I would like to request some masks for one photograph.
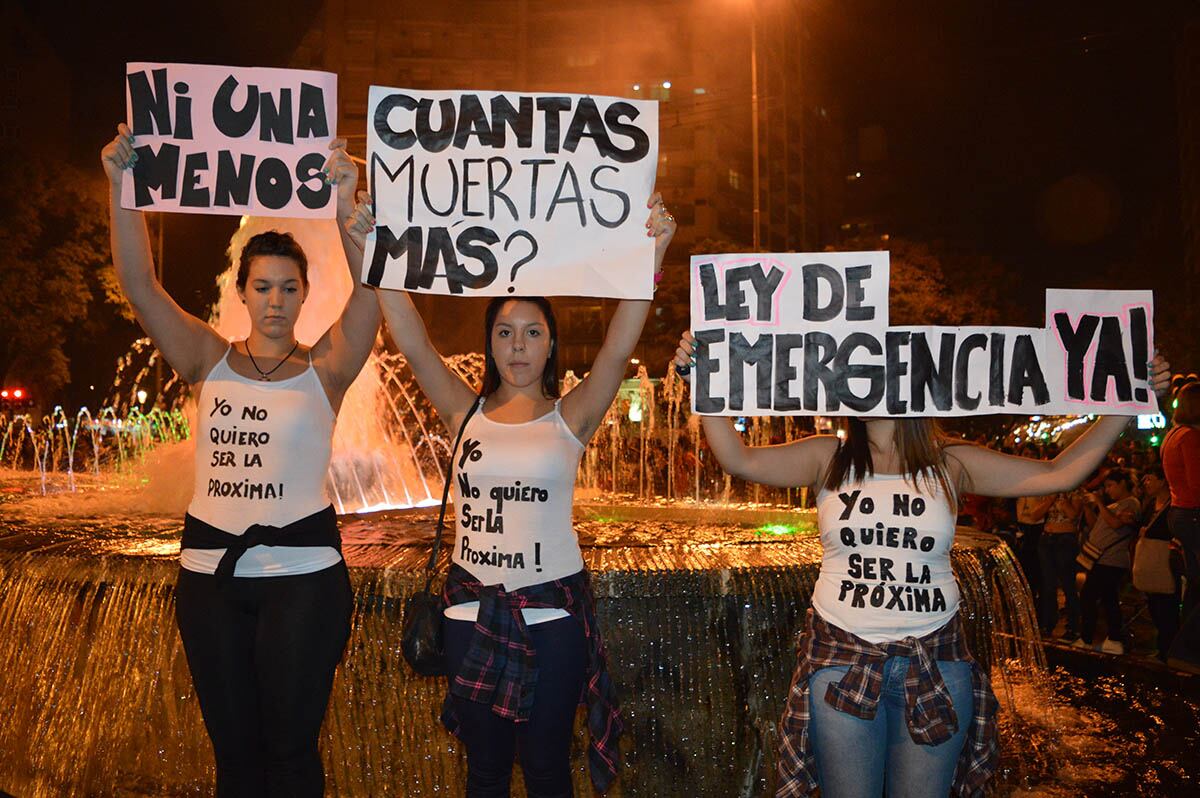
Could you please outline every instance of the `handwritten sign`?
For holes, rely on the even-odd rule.
[[[594,96],[455,91],[418,91],[371,86],[368,116],[368,174],[377,223],[365,250],[365,284],[428,293],[482,295],[583,295],[646,299],[652,295],[653,241],[645,236],[646,202],[653,190],[657,159],[658,120],[656,103]]]
[[[697,344],[692,399],[695,413],[719,415],[796,415],[956,416],[997,413],[1026,414],[1157,413],[1148,366],[1153,350],[1153,298],[1150,291],[1047,291],[1047,328],[888,326],[888,257],[886,252],[831,253],[693,256],[692,261],[692,325]]]
[[[134,136],[138,161],[123,177],[121,204],[126,209],[195,213],[320,218],[331,218],[336,214],[332,188],[324,182],[321,170],[329,154],[328,144],[336,135],[336,76],[330,73],[283,69],[222,67],[203,65],[131,63],[126,67],[127,122]]]

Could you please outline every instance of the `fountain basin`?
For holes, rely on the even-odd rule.
[[[594,576],[598,612],[627,727],[622,743],[625,768],[611,796],[704,796],[769,795],[774,766],[775,730],[794,663],[794,636],[807,607],[820,559],[819,542],[810,534],[811,514],[745,510],[715,523],[707,510],[634,508],[614,503],[582,506],[577,524],[586,561]],[[212,759],[172,616],[179,520],[161,518],[44,520],[7,505],[0,535],[0,673],[0,707],[0,788],[19,796],[207,794],[212,782]],[[419,585],[436,514],[429,509],[343,517],[344,547],[356,594],[352,637],[335,685],[322,742],[330,795],[462,795],[464,768],[459,744],[437,722],[444,682],[415,676],[402,661],[399,646],[403,602]],[[1007,547],[994,538],[963,530],[952,554],[973,651],[985,663],[1015,655],[1036,664],[1028,596]],[[572,760],[579,794],[589,795],[584,768],[585,737],[577,730]],[[763,532],[763,527],[795,526],[792,533]]]

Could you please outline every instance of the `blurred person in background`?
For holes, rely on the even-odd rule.
[[[1170,503],[1167,519],[1171,536],[1180,542],[1183,551],[1186,585],[1183,601],[1183,623],[1170,653],[1171,657],[1200,666],[1200,579],[1200,427],[1200,382],[1188,381],[1178,390],[1172,426],[1164,439],[1161,449],[1163,470],[1169,485]]]
[[[1084,494],[1084,513],[1089,529],[1081,558],[1089,548],[1094,559],[1091,563],[1080,594],[1081,612],[1081,645],[1093,646],[1099,607],[1104,609],[1107,637],[1096,647],[1105,653],[1124,654],[1126,645],[1119,599],[1119,592],[1131,568],[1131,546],[1136,534],[1135,524],[1140,510],[1139,502],[1133,494],[1133,483],[1128,471],[1112,468],[1104,478],[1102,491]]]
[[[1044,579],[1041,572],[1039,549],[1047,514],[1055,500],[1055,495],[1019,497],[1015,503],[1017,538],[1016,555],[1028,582],[1036,607],[1040,600],[1040,594],[1044,585],[1050,584],[1049,590],[1054,591],[1053,584]],[[1038,458],[1037,451],[1026,450],[1022,456]]]
[[[1038,617],[1043,637],[1051,637],[1059,621],[1058,591],[1061,587],[1064,595],[1066,626],[1063,638],[1069,642],[1079,639],[1080,613],[1076,581],[1076,558],[1079,546],[1078,540],[1083,508],[1082,494],[1076,490],[1068,493],[1055,494],[1046,515],[1038,550],[1042,586],[1038,606]]]
[[[1139,521],[1139,540],[1134,559],[1135,585],[1146,594],[1149,611],[1157,631],[1156,645],[1158,659],[1166,663],[1170,648],[1179,628],[1180,614],[1179,582],[1171,568],[1169,555],[1159,556],[1159,550],[1166,555],[1168,548],[1165,544],[1171,540],[1167,517],[1170,506],[1170,489],[1161,468],[1151,466],[1141,479],[1144,495],[1142,512]],[[1143,540],[1161,542],[1152,548],[1142,543]],[[1170,591],[1160,591],[1151,587],[1160,584]],[[1139,583],[1144,577],[1146,584]]]

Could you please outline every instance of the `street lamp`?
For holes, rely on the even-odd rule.
[[[751,44],[751,77],[752,123],[752,180],[753,202],[753,250],[758,253],[761,248],[760,165],[759,125],[759,108],[757,66],[757,15],[756,0],[750,0]]]

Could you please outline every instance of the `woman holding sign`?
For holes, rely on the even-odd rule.
[[[157,282],[143,213],[121,208],[121,176],[137,159],[130,130],[123,124],[100,156],[111,185],[110,214],[113,257],[120,285],[143,328],[174,370],[190,384],[199,402],[195,491],[185,520],[176,597],[177,620],[199,702],[215,753],[218,796],[322,796],[325,778],[317,743],[335,672],[348,639],[353,598],[333,508],[325,492],[334,423],[342,398],[372,350],[381,317],[373,294],[352,275],[355,288],[336,322],[310,349],[296,341],[295,325],[308,291],[306,255],[290,235],[271,231],[251,237],[241,252],[236,286],[252,321],[248,338],[229,342],[203,321],[183,311]],[[338,187],[338,212],[343,219],[351,212],[357,175],[340,139],[333,141],[325,172]]]
[[[650,309],[650,301],[624,300],[617,307],[600,350],[587,377],[566,396],[560,398],[555,317],[549,303],[542,297],[496,298],[488,305],[485,321],[485,371],[479,396],[444,364],[407,292],[378,290],[379,299],[392,336],[453,439],[465,422],[459,456],[453,464],[457,521],[452,566],[446,582],[444,636],[450,681],[441,719],[463,741],[467,752],[467,795],[471,798],[508,796],[514,758],[519,759],[529,797],[572,796],[569,749],[577,706],[586,701],[591,742],[588,754],[590,775],[598,790],[606,790],[617,772],[620,720],[596,619],[590,582],[572,525],[573,489],[581,455],[615,397]],[[647,234],[655,238],[655,284],[676,225],[656,193],[648,204]],[[351,231],[360,247],[375,221],[364,192]],[[348,260],[361,260],[361,251],[347,248]]]
[[[746,447],[728,417],[702,416],[706,437],[718,461],[731,475],[778,487],[814,487],[824,556],[799,650],[799,661],[782,720],[777,797],[808,796],[819,786],[823,798],[876,798],[885,792],[891,798],[981,794],[998,761],[996,702],[986,675],[969,654],[959,614],[959,592],[950,564],[958,496],[965,491],[992,497],[1040,496],[1072,490],[1097,467],[1127,424],[1128,417],[1104,417],[1051,461],[1023,458],[943,438],[930,418],[847,418],[843,436],[819,435],[777,446]],[[682,369],[688,367],[695,349],[692,333],[685,333],[674,361]],[[1157,355],[1151,369],[1155,391],[1166,390],[1169,366]]]

